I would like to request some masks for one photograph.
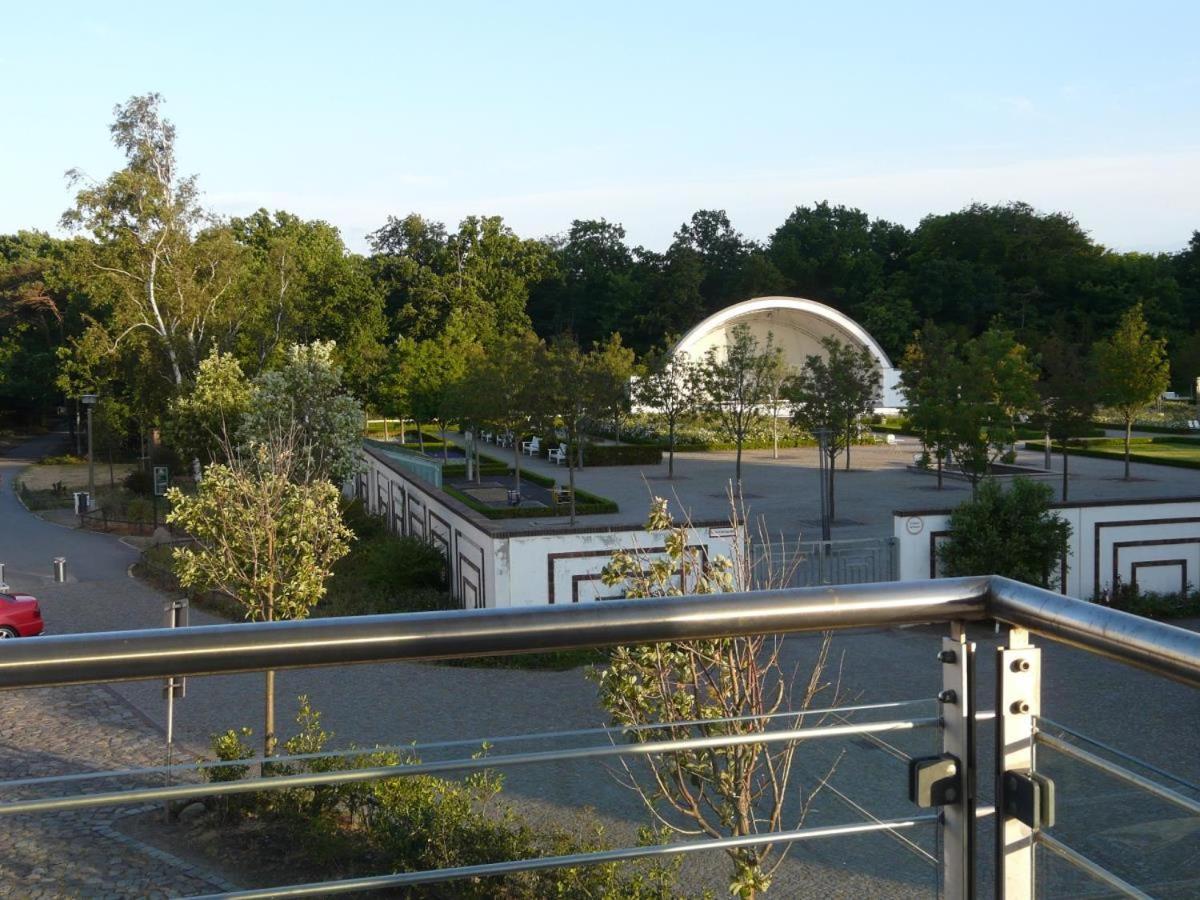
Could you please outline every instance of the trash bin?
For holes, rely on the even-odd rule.
[[[509,506],[518,506],[521,501],[521,495],[519,490],[511,488],[507,490],[507,500]]]
[[[87,513],[90,508],[90,496],[88,492],[83,491],[81,492],[74,492],[73,495],[76,515],[81,515]]]
[[[65,582],[65,565],[66,559],[63,557],[57,557],[53,559],[54,578],[55,582],[60,583]]]

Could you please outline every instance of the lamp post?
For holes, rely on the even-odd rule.
[[[93,408],[99,396],[95,394],[85,394],[80,397],[82,403],[87,407],[87,432],[88,454],[88,495],[89,511],[94,502],[94,464],[93,441]]]

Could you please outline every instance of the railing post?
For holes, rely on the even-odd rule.
[[[1033,717],[1040,715],[1041,679],[1041,650],[1029,645],[1029,634],[1026,629],[1014,627],[1009,631],[1007,648],[998,648],[997,666],[996,717],[996,895],[1001,900],[1017,900],[1034,896],[1034,831],[1028,824],[1005,812],[1005,774],[1011,772],[1030,774],[1033,769]]]
[[[965,624],[956,621],[951,627],[951,635],[943,639],[941,652],[938,657],[942,664],[942,691],[939,697],[943,722],[943,753],[954,757],[960,764],[959,774],[961,789],[952,801],[941,807],[940,825],[942,850],[942,895],[949,900],[968,900],[975,896],[976,766],[975,733],[974,642],[967,642]]]

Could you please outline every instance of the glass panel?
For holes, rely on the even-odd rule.
[[[1200,892],[1200,814],[1156,794],[1149,786],[1136,784],[1116,772],[1104,770],[1101,765],[1109,765],[1200,804],[1200,790],[1172,778],[1169,774],[1050,726],[1042,725],[1046,734],[1094,757],[1099,765],[1077,758],[1068,752],[1038,743],[1036,770],[1054,780],[1057,799],[1056,823],[1047,833],[1121,880],[1153,896],[1168,898],[1196,897]],[[1043,848],[1038,848],[1038,887],[1048,896],[1110,896],[1114,890]]]

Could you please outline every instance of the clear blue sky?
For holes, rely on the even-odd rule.
[[[501,214],[523,235],[563,232],[573,218],[604,217],[624,223],[633,242],[664,249],[677,225],[698,208],[724,207],[746,235],[765,239],[795,205],[829,199],[914,226],[922,215],[981,201],[1027,200],[1043,210],[1069,210],[1100,241],[1118,250],[1175,250],[1200,226],[1200,3],[701,3],[471,3],[242,3],[27,3],[6,7],[0,45],[0,232],[29,227],[52,229],[71,198],[62,174],[73,166],[102,177],[120,163],[106,133],[113,105],[136,93],[159,91],[178,129],[180,166],[198,174],[210,206],[223,215],[279,207],[336,224],[354,248],[389,215],[416,211],[452,223],[467,213]]]

